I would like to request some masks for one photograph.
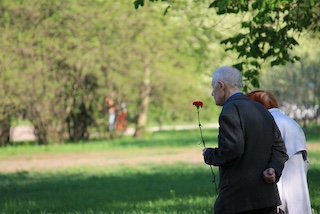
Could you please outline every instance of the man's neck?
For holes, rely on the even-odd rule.
[[[241,93],[241,91],[237,88],[230,88],[226,93],[226,99],[224,100],[226,100],[233,95],[237,93]]]

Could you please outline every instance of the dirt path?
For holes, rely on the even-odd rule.
[[[122,165],[125,166],[131,166],[141,164],[169,164],[178,162],[193,163],[203,163],[203,159],[200,151],[196,151],[193,149],[185,149],[183,150],[179,149],[173,153],[169,151],[167,152],[155,152],[151,150],[150,152],[144,152],[144,154],[123,154],[123,152],[114,153],[108,152],[81,153],[63,154],[53,154],[31,155],[15,157],[11,157],[6,159],[0,159],[0,173],[9,173],[21,171],[39,171],[56,170],[74,167],[98,167],[96,166],[105,167],[110,167]],[[30,126],[20,126],[12,128],[10,135],[10,139],[13,141],[34,141],[35,137],[33,133],[33,128]],[[160,129],[159,127],[155,127],[149,128],[151,132],[162,130],[175,130],[198,129],[198,127],[194,125],[179,125],[175,126],[164,126]],[[207,124],[205,128],[217,128],[218,124]],[[132,135],[135,130],[128,129],[125,135]]]
[[[132,166],[142,164],[169,164],[178,162],[191,163],[204,163],[200,152],[193,149],[183,149],[170,154],[166,153],[155,153],[154,151],[146,152],[142,154],[125,154],[118,152],[114,153],[108,152],[83,153],[63,154],[38,155],[22,157],[11,158],[0,160],[0,173],[9,173],[21,171],[39,171],[56,170],[74,167],[110,167],[122,165],[123,166]]]

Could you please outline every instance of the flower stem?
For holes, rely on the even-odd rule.
[[[200,122],[199,109],[200,108],[197,108],[198,118],[200,133],[200,134],[203,146],[206,147],[205,142],[203,138],[202,129],[201,128],[202,126]]]
[[[203,138],[202,130],[201,126],[202,127],[200,120],[199,111],[199,107],[197,107],[198,120],[200,132],[201,140],[204,147],[206,147],[205,142]],[[213,179],[212,182],[213,182],[215,186],[215,190],[217,194],[218,192],[218,191],[217,187],[215,174],[211,165],[210,166],[210,167]]]

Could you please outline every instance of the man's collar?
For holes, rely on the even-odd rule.
[[[225,104],[232,99],[236,97],[244,95],[240,92],[237,92],[233,94],[228,98],[227,99],[224,103],[223,106]]]

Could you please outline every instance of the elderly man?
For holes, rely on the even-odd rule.
[[[283,140],[272,116],[263,106],[250,100],[240,92],[242,87],[242,77],[240,72],[236,69],[232,67],[221,67],[212,75],[212,92],[216,105],[223,107],[219,119],[219,125],[218,148],[206,148],[203,150],[204,160],[206,164],[218,166],[220,182],[219,187],[219,193],[215,203],[214,210],[214,214],[275,214],[277,206],[281,204],[276,184],[281,175],[285,162],[288,158]]]

